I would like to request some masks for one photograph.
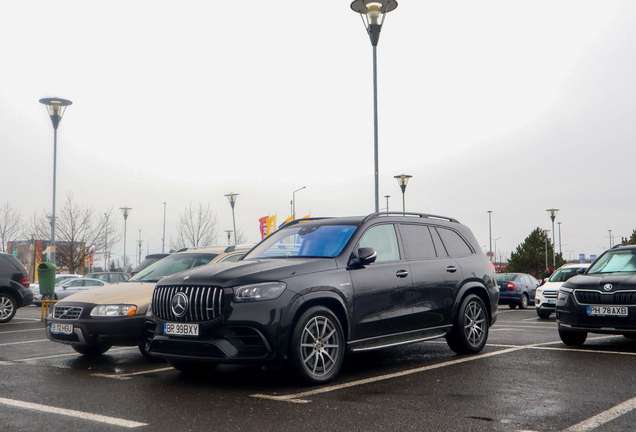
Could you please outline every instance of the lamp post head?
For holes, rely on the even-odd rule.
[[[398,5],[396,0],[356,0],[351,3],[351,9],[360,14],[371,40],[372,46],[377,46],[381,29],[386,13],[393,11]]]
[[[550,217],[553,222],[555,222],[554,221],[559,210],[560,209],[550,208],[552,209],[548,209],[545,211],[549,212]]]
[[[397,180],[403,193],[404,193],[409,180],[412,176],[411,175],[401,174],[402,175],[397,175],[393,177],[397,179]]]
[[[129,214],[132,209],[133,208],[124,207],[119,209],[122,211],[123,216],[125,220],[126,221]]]
[[[47,106],[47,109],[49,114],[55,130],[57,129],[62,118],[64,114],[66,107],[72,104],[72,102],[68,100],[59,98],[44,98],[39,100],[39,102]]]
[[[232,193],[224,195],[228,198],[232,208],[233,210],[237,197],[239,194]]]

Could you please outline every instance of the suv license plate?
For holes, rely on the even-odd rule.
[[[54,334],[64,334],[68,335],[73,333],[73,325],[71,324],[65,324],[51,323],[50,332]]]
[[[587,316],[611,316],[628,317],[628,307],[603,306],[587,306]]]
[[[169,323],[164,323],[164,334],[168,335],[183,336],[199,336],[199,324],[191,324]]]

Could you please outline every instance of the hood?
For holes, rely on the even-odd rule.
[[[95,304],[133,304],[137,306],[137,314],[145,313],[150,303],[155,283],[123,282],[96,288],[76,293],[58,302],[58,304],[69,302],[81,302]]]
[[[636,290],[636,274],[632,273],[625,273],[621,274],[593,275],[578,275],[571,278],[562,285],[563,287],[573,289],[590,289],[605,292],[611,292],[625,290]],[[608,284],[612,285],[611,290],[605,290],[604,287]]]
[[[255,283],[277,281],[282,281],[287,278],[307,274],[331,270],[337,268],[334,258],[282,258],[278,259],[249,260],[232,262],[214,263],[192,269],[164,279],[159,282],[157,286],[172,285],[213,285],[223,287],[227,287]]]

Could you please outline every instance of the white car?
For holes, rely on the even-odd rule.
[[[535,298],[536,311],[539,317],[545,319],[549,318],[550,314],[554,313],[559,289],[562,284],[569,279],[578,274],[579,269],[586,269],[590,266],[589,262],[585,264],[566,264],[556,270],[548,280],[542,285],[537,288]]]

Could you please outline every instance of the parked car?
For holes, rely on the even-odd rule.
[[[57,274],[55,277],[55,285],[57,285],[62,281],[63,281],[74,278],[79,278],[83,276],[71,274]],[[31,283],[30,287],[32,290],[34,294],[38,294],[40,292],[39,283],[40,282],[35,282],[37,283]]]
[[[159,253],[155,254],[146,255],[145,258],[141,262],[131,273],[131,277],[135,275],[147,267],[159,260],[169,255],[171,255],[167,253]]]
[[[106,288],[75,295],[57,303],[53,309],[52,314],[45,318],[48,338],[53,341],[71,345],[77,352],[87,355],[98,355],[104,353],[113,346],[138,346],[141,353],[148,359],[152,359],[146,352],[144,325],[146,313],[150,303],[154,286],[161,279],[188,269],[215,262],[238,259],[251,249],[253,245],[224,247],[222,246],[184,249],[152,264],[124,283],[117,283]]]
[[[556,305],[556,316],[558,329],[561,340],[567,345],[581,346],[587,338],[588,333],[611,334],[623,335],[629,338],[636,338],[636,246],[632,245],[627,246],[619,245],[601,254],[587,270],[579,270],[582,274],[570,278],[560,287]]]
[[[572,277],[578,274],[579,269],[583,269],[588,268],[590,264],[565,264],[554,272],[548,280],[537,288],[535,300],[536,311],[539,317],[545,319],[549,318],[550,314],[554,313],[559,289],[563,283]]]
[[[329,382],[339,373],[346,351],[362,351],[444,337],[453,351],[463,354],[479,353],[486,344],[489,328],[496,321],[498,293],[494,270],[469,229],[452,218],[423,214],[387,212],[360,217],[303,219],[290,222],[267,237],[239,261],[201,267],[161,280],[153,292],[151,307],[148,313],[149,353],[168,360],[173,367],[186,373],[205,374],[221,363],[271,364],[289,361],[302,380],[315,384]]]
[[[512,310],[518,306],[521,309],[526,309],[530,303],[535,301],[535,296],[536,290],[539,285],[539,281],[532,275],[523,273],[500,273],[496,275],[499,288],[499,304],[507,304]]]
[[[130,278],[130,274],[123,272],[98,272],[94,273],[89,273],[84,275],[85,278],[92,278],[110,283],[125,282]]]
[[[28,272],[20,262],[12,255],[4,253],[0,253],[0,323],[5,323],[11,320],[15,315],[17,309],[31,304],[33,300],[33,293],[30,287],[30,280]]]

